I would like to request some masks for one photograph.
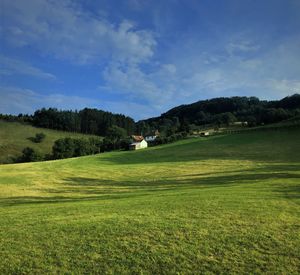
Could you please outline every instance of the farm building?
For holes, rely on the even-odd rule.
[[[207,131],[203,131],[205,132],[200,132],[200,136],[209,136],[209,132]]]
[[[236,121],[238,122],[233,122],[232,125],[235,126],[247,126],[248,124],[248,122],[246,121]]]
[[[146,148],[148,147],[148,143],[147,142],[144,138],[143,136],[137,136],[133,135],[132,137],[133,141],[130,145],[130,147],[129,145],[130,150],[136,150]]]
[[[151,141],[149,142],[154,141],[156,141],[154,140],[158,137],[154,135],[155,136],[146,136],[145,139],[147,142]]]
[[[148,133],[145,137],[145,140],[148,142],[155,141],[156,138],[160,135],[158,131],[158,130]]]

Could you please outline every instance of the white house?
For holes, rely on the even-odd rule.
[[[146,148],[148,147],[148,144],[146,140],[141,136],[134,136],[133,134],[132,138],[134,142],[130,144],[129,148],[131,149],[129,150],[136,150]]]

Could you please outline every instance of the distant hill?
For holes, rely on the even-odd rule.
[[[208,100],[202,100],[191,104],[181,105],[171,109],[161,116],[139,121],[136,125],[137,131],[143,133],[156,129],[167,134],[171,134],[180,131],[188,131],[192,128],[219,127],[228,126],[234,123],[243,122],[247,122],[244,124],[251,127],[276,123],[291,119],[300,115],[300,94],[295,94],[276,101],[272,101],[260,100],[255,97],[244,97],[216,98]]]
[[[248,127],[253,127],[278,123],[295,118],[300,115],[300,94],[295,94],[276,101],[271,101],[261,100],[256,97],[222,97],[198,101],[191,104],[181,105],[171,109],[160,116],[136,122],[130,117],[120,114],[115,114],[96,109],[86,108],[80,111],[60,110],[53,108],[36,110],[33,115],[21,114],[17,116],[4,114],[0,114],[0,119],[11,122],[24,122],[36,127],[88,134],[92,134],[100,136],[108,136],[112,128],[116,126],[123,129],[128,136],[135,134],[146,135],[156,130],[158,130],[162,136],[170,136],[176,133],[188,133],[192,130],[198,130],[220,128],[228,127],[232,125],[242,125]]]
[[[85,138],[92,137],[92,135],[87,135],[83,134],[60,131],[41,128],[37,128],[30,125],[18,123],[19,122],[9,122],[0,120],[0,163],[8,163],[12,162],[12,159],[17,157],[22,154],[22,150],[26,147],[31,147],[43,155],[51,153],[52,148],[54,141],[58,139],[67,137],[80,138]],[[34,137],[37,133],[41,133],[42,131],[46,136],[44,140],[40,143],[35,143],[30,140],[30,138]]]

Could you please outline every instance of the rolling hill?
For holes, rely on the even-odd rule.
[[[12,162],[12,158],[18,157],[22,154],[22,150],[26,147],[31,147],[43,155],[51,153],[52,146],[55,140],[66,137],[80,138],[84,138],[91,137],[91,135],[87,135],[76,133],[60,131],[53,130],[41,128],[37,128],[30,125],[23,124],[16,122],[9,122],[0,120],[0,163],[8,163]],[[29,139],[42,131],[46,136],[45,140],[40,143],[34,143]]]
[[[154,117],[137,122],[136,127],[140,132],[147,132],[151,129],[157,129],[162,132],[187,131],[190,129],[200,129],[220,127],[227,127],[232,124],[245,122],[248,126],[255,127],[263,125],[270,125],[276,123],[285,123],[286,120],[293,119],[300,116],[300,94],[295,94],[279,100],[272,101],[260,100],[255,97],[226,97],[214,98],[206,100],[202,100],[190,104],[186,104],[175,107],[162,114],[158,117]]]
[[[0,274],[54,273],[145,274],[205,273],[232,274],[266,273],[271,274],[300,274],[300,237],[299,232],[300,204],[300,129],[295,129],[253,131],[237,134],[191,139],[138,151],[105,153],[98,155],[47,162],[0,165]]]

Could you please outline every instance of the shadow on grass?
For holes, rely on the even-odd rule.
[[[137,180],[127,181],[119,181],[81,177],[71,177],[64,179],[64,183],[56,188],[45,190],[50,196],[45,197],[39,196],[28,196],[4,198],[0,199],[0,205],[4,206],[24,204],[58,203],[67,202],[89,201],[96,200],[104,200],[125,199],[137,197],[153,195],[153,192],[160,192],[164,195],[166,191],[177,191],[194,188],[203,190],[209,188],[223,188],[237,186],[262,182],[266,180],[279,179],[285,180],[290,179],[296,179],[300,181],[300,174],[284,172],[260,172],[260,168],[256,170],[251,170],[239,171],[239,174],[232,174],[238,171],[231,171],[220,175],[207,176],[207,174],[198,174],[182,175],[179,177],[168,177],[157,180],[152,178],[142,178]],[[281,193],[284,197],[289,198],[298,199],[300,192],[300,186],[290,185],[278,185],[273,191]]]
[[[185,162],[207,160],[212,159],[216,160],[220,159],[225,160],[240,160],[282,162],[300,162],[300,155],[295,153],[300,151],[299,130],[282,131],[259,132],[227,135],[214,137],[207,139],[196,138],[189,141],[181,142],[155,147],[150,149],[112,154],[107,155],[103,154],[99,160],[120,165],[133,164],[146,164],[168,162]]]
[[[4,198],[0,198],[0,206],[13,206],[17,205],[36,204],[46,204],[67,203],[80,202],[87,201],[104,200],[117,199],[132,198],[138,196],[137,194],[127,194],[129,195],[121,194],[110,194],[112,195],[90,196],[83,196],[79,197],[69,196],[51,196],[46,197],[40,196],[23,196]],[[146,195],[148,194],[143,194]]]
[[[281,193],[281,195],[288,199],[290,199],[294,201],[295,203],[300,204],[300,184],[296,184],[298,185],[294,185],[282,186],[284,185],[276,186],[273,190],[273,191]]]

